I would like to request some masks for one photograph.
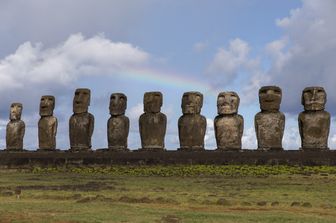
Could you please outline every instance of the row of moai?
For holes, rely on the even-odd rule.
[[[327,150],[330,125],[330,114],[324,110],[327,98],[325,90],[321,87],[309,87],[302,90],[302,104],[305,110],[299,114],[298,121],[302,150]],[[255,115],[255,128],[259,150],[283,150],[282,143],[285,125],[285,116],[280,110],[282,95],[281,89],[276,86],[263,86],[259,91],[260,112]],[[220,92],[217,99],[217,108],[218,114],[214,121],[217,150],[240,150],[242,146],[242,140],[244,125],[244,119],[238,112],[240,98],[236,92]],[[190,151],[204,151],[204,139],[206,131],[206,118],[200,114],[203,103],[203,95],[198,92],[187,92],[183,94],[181,106],[183,114],[178,121],[178,127],[180,146],[179,150]],[[165,114],[161,113],[161,107],[163,103],[163,97],[161,92],[145,92],[143,102],[145,111],[139,118],[139,127],[141,142],[141,150],[150,151],[161,151],[165,149],[164,141],[166,132],[167,118]],[[73,101],[73,114],[70,118],[69,125],[70,151],[86,151],[91,150],[91,139],[94,128],[94,116],[88,112],[90,101],[90,90],[85,88],[76,89]],[[110,98],[110,117],[107,123],[107,129],[108,149],[114,151],[128,151],[127,140],[129,132],[129,119],[125,114],[127,106],[127,97],[122,93],[113,93]],[[52,115],[55,105],[55,96],[41,96],[40,107],[40,118],[38,125],[39,150],[51,151],[56,149],[57,118]],[[12,103],[10,111],[10,121],[7,126],[6,133],[6,150],[23,150],[23,139],[25,131],[25,123],[21,120],[22,104]]]

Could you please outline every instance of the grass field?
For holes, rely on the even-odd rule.
[[[0,222],[140,222],[161,222],[165,223],[184,222],[300,222],[336,222],[336,167],[315,167],[259,166],[201,166],[153,166],[94,168],[74,168],[60,169],[50,168],[46,169],[36,168],[32,170],[0,170]]]

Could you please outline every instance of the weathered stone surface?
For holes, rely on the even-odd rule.
[[[285,115],[279,111],[282,97],[282,92],[280,88],[276,86],[265,86],[259,89],[259,100],[260,104],[261,112],[257,113],[255,117],[255,129],[257,137],[258,145],[258,150],[282,150],[282,140],[284,132],[285,124]]]
[[[204,140],[206,129],[206,118],[200,114],[203,103],[203,95],[199,92],[186,92],[183,94],[181,106],[183,114],[178,121],[178,126],[180,146],[179,150],[187,150],[191,151],[198,150],[204,150]]]
[[[328,149],[328,139],[330,127],[330,114],[326,111],[324,111],[327,100],[327,95],[323,87],[308,87],[303,90],[302,95],[302,104],[304,107],[304,111],[300,113],[298,118],[299,130],[301,138],[301,145],[303,150],[321,150]]]
[[[76,89],[73,101],[73,110],[74,114],[71,117],[69,121],[69,128],[70,146],[72,151],[89,150],[91,147],[91,138],[93,133],[94,127],[94,116],[88,112],[88,108],[90,104],[90,90],[85,88],[79,88],[81,89]]]
[[[55,105],[55,97],[50,95],[46,95],[41,97],[40,106],[40,115],[41,117],[38,123],[38,129],[39,149],[42,150],[52,150],[56,149],[56,139],[57,127],[58,123],[57,118],[53,116],[53,112]]]
[[[25,132],[25,124],[21,119],[22,110],[23,108],[21,103],[12,103],[10,109],[10,120],[6,128],[6,149],[9,150],[23,150],[23,140]]]
[[[238,114],[238,110],[240,99],[236,92],[222,92],[218,95],[217,102],[217,106],[218,116],[214,119],[215,132],[217,147],[220,150],[240,150],[242,145],[241,141],[243,133],[244,125],[244,121],[242,116]]]
[[[141,140],[142,150],[163,150],[165,146],[164,142],[166,130],[167,120],[166,115],[160,112],[163,101],[162,92],[146,92],[144,95],[144,113],[140,116],[139,121],[139,127]]]
[[[128,150],[127,147],[127,140],[129,132],[129,118],[125,116],[125,112],[127,107],[127,96],[122,93],[113,93],[115,94],[111,94],[110,101],[110,105],[109,107],[111,116],[108,121],[107,125],[108,133],[107,131],[108,141],[108,148],[112,150]]]

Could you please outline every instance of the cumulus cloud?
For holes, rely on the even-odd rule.
[[[68,141],[67,130],[67,119],[63,116],[71,112],[71,104],[73,89],[77,87],[83,77],[101,76],[99,77],[118,75],[124,71],[129,70],[134,70],[147,66],[151,56],[146,52],[128,43],[114,42],[102,35],[97,35],[90,38],[85,38],[81,33],[71,35],[68,39],[54,47],[45,48],[41,43],[34,44],[30,42],[22,43],[13,54],[11,54],[0,60],[0,110],[1,118],[5,118],[2,122],[7,123],[6,117],[8,117],[9,107],[10,103],[14,101],[22,102],[24,106],[22,119],[26,122],[27,130],[25,140],[25,145],[31,148],[37,145],[37,132],[36,128],[38,117],[38,105],[41,95],[46,94],[51,94],[55,95],[57,104],[55,112],[59,120],[59,127],[63,129],[59,133],[58,140],[62,147]],[[102,125],[97,125],[97,129],[94,134],[103,135],[105,123]],[[0,143],[3,147],[4,142],[0,141]],[[1,131],[6,127],[1,126]]]
[[[334,23],[336,20],[336,2],[332,0],[321,1],[311,0],[304,0],[302,7],[291,11],[289,16],[276,21],[276,23],[284,32],[284,36],[277,40],[273,41],[266,46],[266,50],[272,60],[272,64],[271,69],[266,73],[270,78],[270,83],[274,83],[280,85],[283,89],[284,94],[283,109],[288,112],[296,113],[301,109],[300,102],[301,92],[305,86],[323,85],[330,94],[328,95],[329,103],[328,107],[334,114],[336,107],[336,94],[332,94],[336,81],[336,64],[334,61],[336,57],[336,32]]]
[[[149,54],[138,48],[127,43],[113,42],[101,35],[95,36],[91,38],[86,38],[81,34],[73,34],[67,40],[55,47],[44,49],[42,43],[34,44],[27,42],[19,46],[16,52],[0,60],[0,92],[1,106],[4,102],[8,103],[8,99],[14,99],[10,95],[16,96],[23,95],[27,95],[23,92],[28,92],[33,96],[35,92],[39,93],[44,90],[52,90],[60,92],[64,92],[64,87],[69,87],[81,77],[91,75],[114,75],[118,72],[128,69],[133,69],[147,63],[149,59]]]
[[[237,38],[230,41],[228,47],[219,48],[214,57],[208,66],[206,72],[211,79],[211,84],[216,88],[223,88],[240,78],[245,81],[241,81],[242,91],[248,97],[255,94],[250,94],[251,91],[256,91],[256,88],[259,88],[261,80],[265,80],[262,73],[260,66],[260,62],[258,58],[251,58],[250,53],[250,47],[248,43],[238,38]],[[250,100],[250,98],[242,98],[242,104]],[[241,78],[243,76],[246,78]]]

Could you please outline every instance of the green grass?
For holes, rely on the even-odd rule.
[[[126,166],[101,167],[35,168],[31,170],[0,170],[0,222],[130,222],[162,222],[166,223],[181,222],[322,222],[335,222],[336,216],[336,167],[246,166],[209,166],[201,165],[189,166]],[[16,188],[21,188],[21,194],[18,200],[15,195]]]

